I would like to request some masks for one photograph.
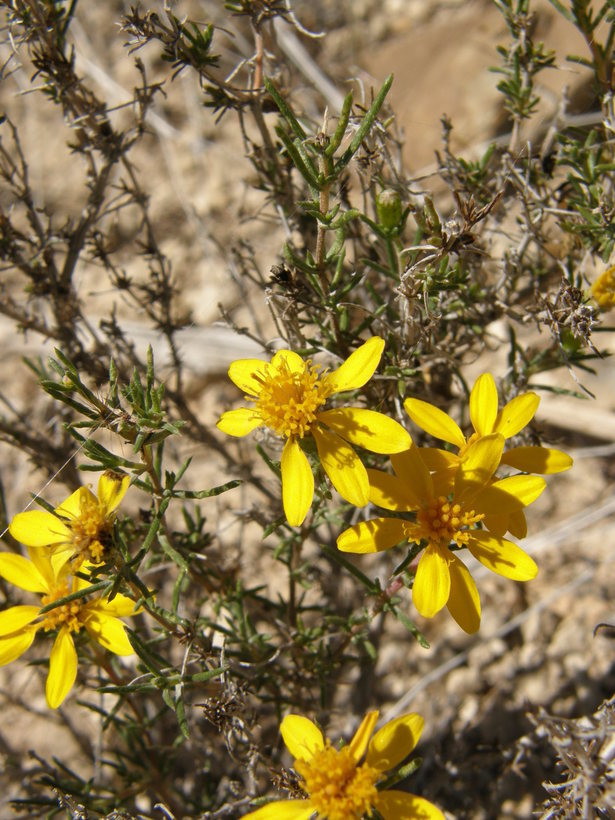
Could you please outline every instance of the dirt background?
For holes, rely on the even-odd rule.
[[[403,631],[389,630],[372,676],[358,687],[366,702],[356,704],[355,714],[377,703],[387,718],[410,709],[425,715],[426,727],[419,750],[425,763],[411,785],[446,810],[447,818],[529,818],[545,796],[541,781],[555,776],[552,750],[527,718],[542,707],[563,718],[590,715],[614,692],[615,675],[613,630],[595,628],[602,623],[613,623],[615,504],[613,454],[615,450],[615,380],[611,360],[600,361],[596,375],[576,374],[596,396],[594,400],[544,399],[537,417],[546,438],[572,453],[576,463],[572,472],[549,478],[549,489],[528,513],[530,535],[525,546],[540,564],[539,579],[522,587],[477,569],[484,620],[479,635],[466,637],[445,613],[422,626],[433,648],[419,652]],[[235,307],[241,297],[231,292],[224,248],[249,240],[256,260],[266,270],[277,261],[281,236],[243,218],[260,207],[259,197],[250,187],[251,172],[232,118],[228,117],[218,126],[202,107],[195,81],[185,73],[169,86],[151,121],[152,134],[141,148],[136,163],[152,194],[155,223],[165,252],[172,261],[194,321],[181,338],[191,377],[190,393],[202,421],[212,425],[221,409],[210,384],[220,382],[220,396],[231,395],[222,384],[229,361],[254,352],[251,343],[218,325],[218,302]],[[434,150],[440,146],[440,117],[445,112],[455,124],[454,145],[474,157],[491,137],[506,138],[494,75],[486,69],[497,62],[495,47],[506,32],[490,1],[346,0],[341,2],[297,3],[293,6],[307,29],[328,31],[326,39],[306,42],[308,54],[328,77],[331,108],[348,87],[346,78],[358,75],[367,83],[395,72],[392,103],[406,136],[405,161],[417,176],[428,181],[434,167]],[[80,766],[81,750],[67,724],[76,720],[69,707],[51,715],[44,705],[42,674],[38,668],[14,663],[0,671],[0,818],[12,816],[7,801],[19,793],[23,771],[37,762],[27,756],[33,747],[41,756],[59,755],[69,765]],[[27,68],[13,73],[0,90],[2,104],[24,127],[24,148],[31,161],[33,182],[50,207],[79,213],[83,175],[79,161],[65,150],[66,134],[54,108],[29,95],[30,77]],[[74,30],[77,61],[111,105],[122,103],[137,80],[116,25],[125,4],[84,1]],[[548,73],[540,122],[528,139],[537,139],[558,111],[558,94],[567,86],[573,114],[584,114],[588,79],[583,70],[564,61],[567,53],[582,50],[572,27],[564,24],[548,2],[537,2],[539,34],[558,52],[557,70]],[[40,338],[19,336],[4,318],[0,323],[2,382],[14,381],[14,400],[30,413],[33,423],[43,424],[36,391],[26,377],[20,358],[50,352]],[[2,446],[2,478],[11,515],[24,507],[32,490],[42,491],[44,481],[15,451]],[[80,270],[80,287],[90,295],[93,321],[108,311],[111,293],[97,282],[95,271]],[[141,347],[151,342],[162,363],[165,352],[142,321],[120,302],[118,312]],[[229,544],[235,536],[234,519],[221,504],[221,528]],[[219,3],[196,4],[202,18],[217,20]],[[569,390],[577,387],[573,375],[563,370],[552,377]],[[52,502],[66,496],[65,488],[50,484],[44,494]],[[498,366],[496,358],[469,367],[468,376]],[[341,713],[339,731],[350,732],[354,720]],[[612,333],[598,339],[603,350],[613,346]],[[312,93],[313,76],[305,76],[308,93]]]

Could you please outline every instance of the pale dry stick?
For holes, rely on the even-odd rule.
[[[608,456],[615,455],[615,443],[612,444],[584,447],[577,450],[571,450],[570,453],[573,457],[575,461],[579,459],[592,458],[600,458]]]
[[[583,407],[581,413],[578,404],[578,399],[561,396],[554,397],[549,395],[544,395],[541,402],[541,420],[566,430],[584,433],[591,432],[592,436],[601,440],[611,442],[615,441],[615,415],[611,410],[591,405]]]
[[[344,96],[335,85],[316,63],[301,43],[293,31],[291,26],[280,18],[275,18],[273,23],[277,44],[285,55],[326,100],[329,108],[335,111],[341,110],[344,100]],[[320,34],[309,33],[310,37],[320,37]]]

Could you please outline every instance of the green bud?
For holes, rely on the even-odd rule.
[[[398,226],[401,220],[402,214],[402,207],[401,198],[398,192],[392,189],[385,189],[377,196],[376,203],[376,209],[379,222],[385,228],[390,230]]]

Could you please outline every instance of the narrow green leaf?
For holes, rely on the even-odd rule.
[[[391,73],[387,78],[375,98],[374,101],[365,115],[349,146],[335,165],[334,169],[334,173],[336,177],[348,164],[361,145],[363,140],[371,128],[390,89],[393,81],[393,76]]]
[[[347,128],[348,123],[353,101],[353,95],[350,91],[344,99],[340,113],[337,127],[324,153],[327,157],[332,157],[341,143]]]
[[[264,78],[264,84],[265,88],[270,95],[274,100],[280,112],[295,134],[301,140],[305,140],[307,135],[295,116],[291,109],[269,78]]]

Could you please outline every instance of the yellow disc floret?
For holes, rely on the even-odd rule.
[[[593,284],[591,288],[592,295],[600,308],[605,311],[611,310],[615,305],[615,265],[607,268],[598,278]]]
[[[461,546],[467,544],[470,529],[476,523],[484,518],[484,514],[477,514],[474,509],[468,510],[464,509],[462,504],[453,501],[441,496],[431,501],[425,508],[418,512],[416,525],[412,526],[413,540],[415,534],[420,534],[421,539],[425,539],[432,543],[438,543],[444,546],[454,542]]]
[[[324,748],[314,753],[309,761],[299,759],[295,761],[294,767],[302,779],[301,786],[309,796],[311,804],[318,813],[318,817],[330,820],[356,820],[372,812],[378,794],[376,783],[382,773],[366,764],[358,765],[349,746],[336,750],[327,742]]]
[[[112,524],[112,519],[94,495],[84,495],[80,498],[80,511],[78,516],[68,521],[71,532],[71,541],[75,549],[78,558],[90,560],[94,563],[102,563],[105,549],[109,542]]]
[[[78,633],[81,627],[80,617],[83,598],[55,607],[45,614],[43,624],[45,631],[66,627],[71,632]],[[49,594],[42,596],[42,604],[46,606],[69,595],[71,591],[67,582],[56,585],[50,590]]]
[[[301,371],[292,370],[284,360],[276,367],[269,367],[268,372],[261,378],[262,386],[258,398],[255,403],[255,411],[261,418],[264,424],[281,436],[302,438],[309,430],[316,420],[317,412],[332,392],[323,373],[319,374],[319,366],[313,365],[309,359]]]

